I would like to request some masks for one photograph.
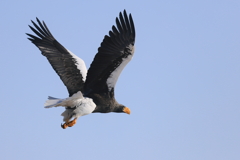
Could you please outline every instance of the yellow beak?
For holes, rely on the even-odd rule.
[[[130,110],[128,107],[124,107],[123,112],[128,113],[126,114],[130,114],[131,111]]]

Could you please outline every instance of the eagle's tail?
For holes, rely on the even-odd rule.
[[[45,102],[44,107],[47,108],[57,107],[61,105],[58,105],[62,102],[63,102],[64,99],[60,99],[49,96],[47,101]]]
[[[63,99],[56,98],[49,96],[47,101],[46,101],[44,105],[46,107],[44,108],[49,108],[61,106],[66,107],[74,107],[83,99],[83,95],[82,95],[81,91],[78,91],[78,92],[74,94],[70,97]]]

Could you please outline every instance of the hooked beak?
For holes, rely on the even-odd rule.
[[[123,113],[124,112],[128,114],[130,114],[131,111],[130,110],[128,107],[124,107],[123,109]]]

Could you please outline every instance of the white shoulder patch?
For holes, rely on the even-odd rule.
[[[83,77],[83,81],[85,82],[87,74],[87,69],[84,61],[80,58],[71,52],[72,51],[67,50],[76,61],[78,63],[76,64],[78,69],[79,69],[81,74]]]
[[[134,46],[130,45],[129,46],[131,53],[128,57],[124,58],[123,59],[122,63],[113,71],[107,80],[107,83],[109,91],[113,88],[114,88],[119,77],[119,76],[124,68],[132,58],[134,54]]]

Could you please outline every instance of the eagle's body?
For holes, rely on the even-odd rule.
[[[109,31],[109,36],[105,36],[91,65],[88,71],[83,60],[65,48],[54,38],[44,22],[42,24],[37,18],[38,25],[32,21],[35,28],[29,26],[36,35],[26,34],[31,38],[27,38],[37,46],[48,60],[67,88],[69,93],[69,98],[62,99],[50,97],[45,104],[45,108],[63,106],[67,109],[62,114],[65,122],[62,126],[63,128],[72,127],[80,116],[86,115],[95,112],[105,113],[112,112],[124,112],[130,114],[130,109],[120,104],[115,100],[114,93],[114,88],[120,74],[129,61],[132,59],[134,53],[135,31],[134,24],[131,15],[128,16],[124,9],[124,12],[119,14],[119,18],[116,18],[116,26],[118,27],[113,26],[111,31]]]

